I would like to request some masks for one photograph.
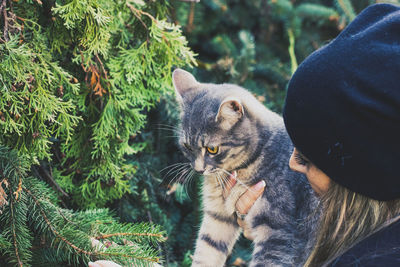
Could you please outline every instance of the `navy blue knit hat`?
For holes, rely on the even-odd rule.
[[[287,130],[295,146],[310,160],[333,180],[351,190],[378,200],[391,200],[400,198],[400,7],[387,4],[376,4],[365,9],[336,39],[312,54],[301,64],[289,83],[284,112],[284,119]]]

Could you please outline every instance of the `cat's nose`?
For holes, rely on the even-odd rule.
[[[205,170],[205,169],[202,168],[200,169],[193,168],[195,172],[200,173],[198,174],[203,174]]]
[[[203,174],[206,169],[204,165],[204,161],[200,158],[197,158],[196,160],[192,162],[192,167],[194,171],[200,174]]]
[[[205,168],[201,167],[196,164],[192,164],[192,167],[194,171],[200,174],[203,174],[205,170]]]

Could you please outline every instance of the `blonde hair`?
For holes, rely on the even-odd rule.
[[[322,215],[316,237],[316,242],[313,249],[304,266],[310,267],[315,266],[321,266],[328,263],[367,236],[385,226],[393,219],[400,214],[400,199],[389,201],[378,201],[353,192],[342,186],[332,181],[328,190],[321,198],[322,211]]]

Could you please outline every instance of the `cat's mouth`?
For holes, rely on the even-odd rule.
[[[229,180],[232,179],[237,180],[237,171],[235,170],[231,172],[230,171]]]
[[[207,175],[211,175],[219,173],[223,173],[223,174],[227,175],[227,179],[228,181],[232,179],[235,180],[237,180],[237,171],[235,170],[229,172],[225,170],[219,169],[216,169],[208,171],[207,170],[202,174]]]

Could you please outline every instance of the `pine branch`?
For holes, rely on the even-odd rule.
[[[8,247],[4,250],[4,254],[9,255],[9,261],[15,263],[19,266],[28,265],[32,257],[30,250],[32,237],[27,227],[27,217],[28,209],[26,203],[26,195],[22,188],[22,181],[26,171],[27,165],[25,161],[17,157],[16,153],[0,146],[0,173],[2,179],[7,181],[8,185],[6,189],[8,192],[9,205],[0,216],[0,228],[4,237],[12,246]]]
[[[15,227],[15,222],[14,207],[13,198],[11,198],[10,204],[11,222],[12,234],[13,238],[13,242],[15,253],[17,260],[17,262],[19,266],[23,266],[23,264],[20,258],[19,253],[17,238]]]
[[[155,237],[161,239],[165,238],[164,237],[162,234],[146,233],[114,233],[110,234],[104,234],[93,238],[98,239],[104,239],[116,236],[137,236],[144,237],[142,236],[151,237]]]
[[[69,240],[58,231],[54,225],[47,216],[45,211],[42,205],[33,192],[26,188],[23,189],[26,191],[34,201],[36,207],[39,208],[40,213],[45,222],[52,233],[71,248],[78,254],[83,254],[89,257],[94,258],[92,257],[100,258],[109,257],[117,259],[125,258],[130,259],[134,261],[159,262],[161,260],[157,257],[152,257],[137,255],[130,250],[123,247],[118,246],[117,248],[110,248],[105,251],[95,250],[90,250],[80,247]],[[116,234],[111,234],[107,237],[118,236],[138,236],[142,237],[151,236],[159,238],[159,239],[163,237],[162,234],[150,234],[146,233],[142,234],[138,233],[114,233]],[[116,226],[121,229],[121,226]],[[89,240],[89,237],[86,238]]]
[[[59,238],[64,242],[78,253],[82,253],[89,256],[93,255],[93,252],[87,251],[83,249],[82,249],[75,245],[60,234],[51,223],[38,200],[32,192],[26,188],[23,189],[30,195],[30,196],[34,201],[37,207],[39,207],[41,213],[43,218],[51,231],[53,232],[53,234]]]

